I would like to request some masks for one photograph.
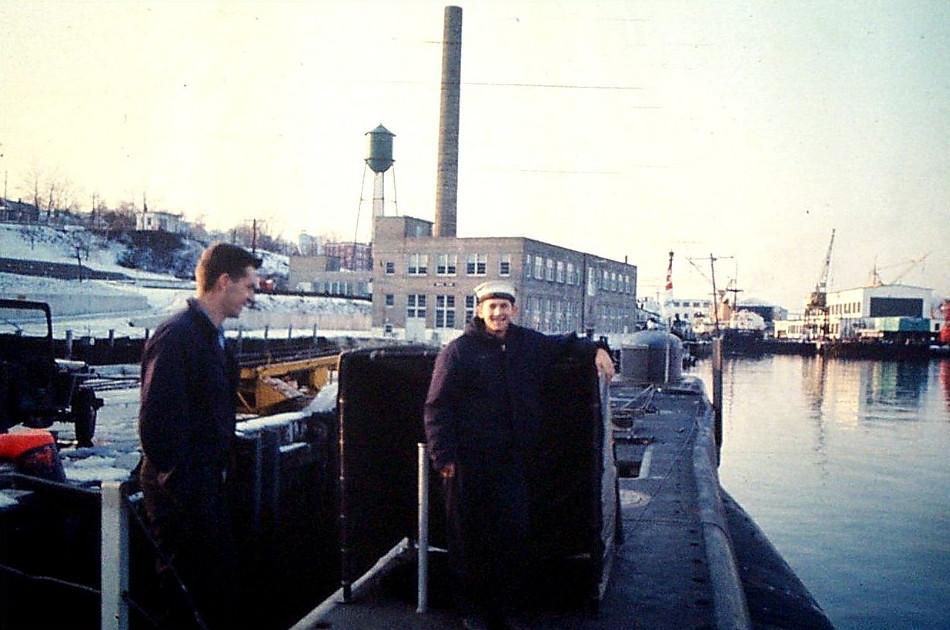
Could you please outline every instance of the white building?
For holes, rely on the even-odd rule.
[[[874,328],[873,318],[902,317],[921,319],[929,318],[932,289],[897,284],[865,287],[828,293],[828,327],[829,337],[837,339],[854,337],[860,329]]]
[[[813,315],[806,327],[806,322],[799,320],[776,322],[776,336],[793,339],[808,337],[808,330],[826,330],[826,336],[831,339],[847,339],[856,337],[859,331],[877,328],[876,319],[889,318],[929,319],[933,289],[892,283],[888,285],[861,287],[827,293],[827,315]]]
[[[145,211],[136,214],[136,229],[140,231],[160,231],[178,234],[187,234],[190,228],[188,223],[181,214],[177,214],[161,211]]]
[[[676,298],[664,300],[663,315],[670,320],[678,319],[692,323],[696,321],[712,317],[712,301],[708,298]]]

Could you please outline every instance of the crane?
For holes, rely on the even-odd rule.
[[[883,286],[885,284],[881,278],[879,272],[883,270],[899,266],[907,265],[900,273],[895,276],[889,284],[895,284],[911,271],[918,265],[924,262],[930,254],[930,251],[916,258],[882,267],[877,266],[876,261],[870,273],[870,285],[873,287]]]
[[[831,235],[828,247],[814,291],[811,293],[809,301],[806,307],[807,310],[816,309],[825,309],[827,302],[827,287],[830,269],[830,265],[833,246],[836,231],[832,229]]]
[[[827,301],[827,289],[830,270],[830,265],[835,233],[832,228],[831,236],[826,254],[824,258],[818,279],[805,307],[804,316],[804,326],[807,337],[823,339],[828,336],[829,324]]]

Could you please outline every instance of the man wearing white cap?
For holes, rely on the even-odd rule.
[[[449,554],[458,609],[467,630],[510,630],[524,627],[513,615],[519,579],[525,565],[528,542],[528,493],[523,454],[538,442],[541,426],[541,390],[548,367],[565,355],[590,360],[609,381],[615,371],[607,349],[574,334],[549,336],[511,322],[517,312],[515,286],[505,281],[489,281],[475,287],[476,314],[462,335],[445,346],[437,357],[425,407],[425,426],[431,459],[444,480],[448,524]]]

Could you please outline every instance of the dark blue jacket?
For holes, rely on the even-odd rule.
[[[238,366],[232,354],[220,345],[218,331],[193,299],[186,308],[161,324],[146,344],[143,353],[139,435],[145,457],[161,472],[176,470],[184,474],[196,468],[207,467],[223,470],[227,465],[235,429],[235,415],[238,378]]]
[[[541,392],[548,369],[560,356],[571,355],[592,363],[597,346],[592,342],[573,335],[548,336],[534,330],[511,324],[503,340],[486,333],[483,321],[476,317],[466,328],[465,333],[442,348],[436,360],[424,411],[426,434],[431,458],[437,470],[448,463],[471,461],[489,461],[493,452],[505,448],[522,449],[536,444],[541,430]]]

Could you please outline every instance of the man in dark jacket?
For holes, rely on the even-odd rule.
[[[541,388],[549,366],[560,356],[570,355],[594,361],[600,373],[611,379],[615,369],[607,351],[573,335],[551,336],[511,323],[517,312],[514,287],[508,282],[492,281],[476,286],[476,316],[461,336],[448,344],[438,354],[425,406],[425,425],[430,457],[443,478],[448,522],[449,554],[457,603],[464,625],[468,630],[519,628],[513,607],[528,545],[528,492],[523,456],[539,439],[541,416]]]
[[[238,570],[224,483],[230,461],[234,433],[238,369],[236,361],[225,345],[222,325],[225,318],[238,318],[244,306],[252,302],[261,260],[241,248],[218,242],[203,252],[196,267],[196,296],[189,299],[187,307],[159,325],[143,351],[139,431],[143,454],[140,479],[151,528],[170,566],[160,559],[158,570],[168,596],[185,602],[185,606],[169,604],[169,627],[185,627],[182,615],[194,618],[193,605],[208,628],[238,628]],[[192,601],[183,600],[178,579],[182,581]]]

